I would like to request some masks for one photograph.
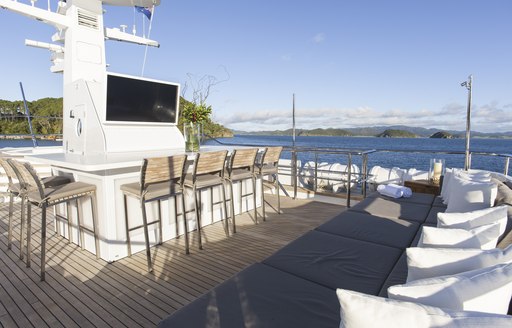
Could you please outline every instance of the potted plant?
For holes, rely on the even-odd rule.
[[[184,136],[185,140],[185,151],[190,152],[195,152],[199,151],[201,139],[202,131],[202,124],[207,121],[212,111],[211,106],[206,105],[205,103],[200,103],[188,102],[183,106],[182,117],[184,122],[183,131]]]

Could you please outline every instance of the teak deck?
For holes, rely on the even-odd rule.
[[[184,238],[175,239],[153,248],[154,274],[147,273],[145,252],[140,252],[130,257],[111,263],[96,259],[94,255],[67,241],[53,232],[53,223],[48,228],[47,265],[46,282],[39,282],[39,220],[40,210],[33,210],[33,252],[31,268],[26,268],[25,263],[19,259],[19,211],[15,215],[14,241],[12,250],[7,250],[7,222],[8,204],[0,204],[0,327],[154,327],[162,319],[251,264],[262,260],[294,239],[344,210],[341,206],[281,197],[283,214],[277,215],[274,210],[277,198],[270,196],[271,206],[267,206],[267,220],[255,226],[251,212],[237,216],[237,233],[226,238],[222,222],[208,226],[202,231],[204,250],[198,251],[195,230],[191,235],[191,255],[185,255]]]

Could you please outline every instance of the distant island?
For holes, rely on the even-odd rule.
[[[411,127],[409,126],[397,125],[395,126],[380,126],[338,129],[334,128],[320,128],[308,130],[306,129],[296,129],[296,136],[340,136],[363,137],[379,137],[402,138],[439,138],[444,139],[465,138],[465,131],[445,130],[434,128]],[[232,130],[234,135],[267,135],[292,136],[292,129],[286,130],[260,131],[250,131],[252,132]],[[512,138],[512,131],[500,133],[486,133],[475,131],[471,131],[471,138]]]
[[[439,131],[441,132],[437,132],[430,136],[430,138],[450,139],[454,138],[454,136],[453,135],[449,133],[444,131]]]
[[[377,135],[377,137],[392,138],[416,138],[419,136],[409,131],[392,129],[388,129],[383,132]]]

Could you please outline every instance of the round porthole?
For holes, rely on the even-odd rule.
[[[82,123],[81,119],[78,119],[76,127],[76,132],[77,136],[81,136],[82,130]]]

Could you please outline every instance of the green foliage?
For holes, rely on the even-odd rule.
[[[62,134],[62,122],[63,98],[43,98],[35,101],[27,102],[32,121],[33,130],[35,134],[48,134],[57,135]],[[25,109],[22,101],[14,101],[0,100],[0,134],[29,134],[29,128],[28,121],[25,115]]]
[[[27,102],[32,119],[33,130],[35,134],[43,134],[58,135],[62,134],[62,122],[63,102],[63,98],[44,98],[31,102]],[[203,130],[205,135],[213,137],[232,137],[233,133],[228,129],[212,121],[210,117],[212,110],[211,106],[201,105],[194,107],[194,104],[180,97],[180,107],[179,128],[182,129],[184,122],[199,122],[203,124]],[[14,101],[0,100],[0,134],[29,134],[29,128],[27,119],[24,113],[23,101]]]
[[[208,137],[218,138],[219,137],[233,137],[232,131],[219,124],[212,121],[210,117],[211,110],[211,106],[208,106],[210,112],[207,114],[205,119],[201,121],[194,121],[197,122],[201,122],[203,126],[203,133]],[[188,117],[190,114],[190,109],[194,104],[181,97],[180,98],[180,110],[178,124],[179,129],[182,130],[183,128],[183,123],[188,122],[193,122]]]
[[[201,123],[206,122],[211,114],[212,110],[211,106],[207,106],[205,103],[197,104],[190,102],[184,103],[182,115],[184,122]]]

